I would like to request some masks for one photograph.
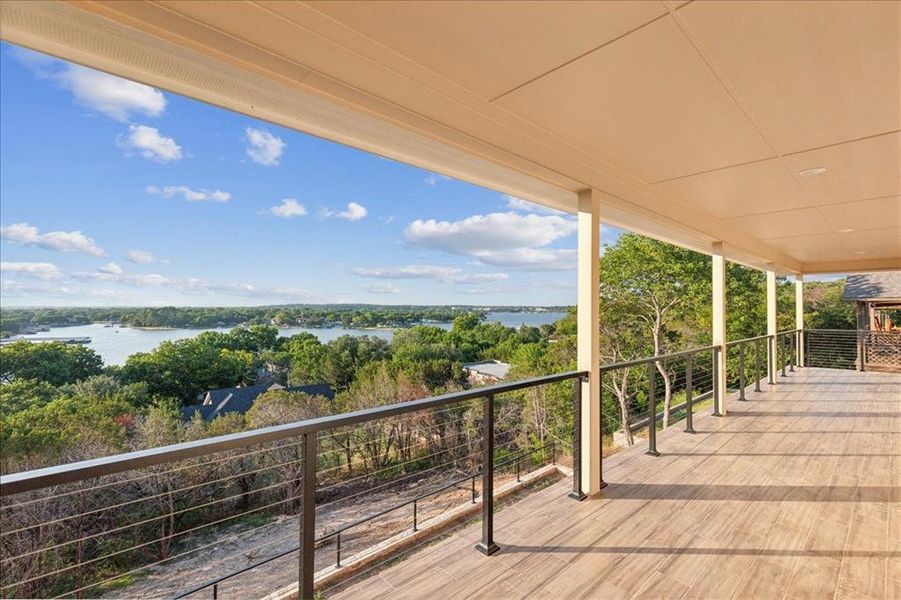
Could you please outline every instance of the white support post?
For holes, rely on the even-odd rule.
[[[776,274],[774,265],[768,263],[766,274],[766,298],[767,332],[767,336],[773,336],[777,333]],[[769,345],[768,360],[768,365],[769,383],[774,384],[776,380],[776,372],[778,345],[774,339]]]
[[[600,396],[599,281],[600,237],[600,193],[594,190],[582,190],[578,196],[578,245],[577,358],[578,370],[589,371],[589,380],[583,384],[581,419],[581,457],[582,491],[589,495],[599,492],[601,484],[601,415]]]
[[[803,366],[805,363],[805,354],[803,334],[804,326],[804,305],[803,278],[803,274],[797,274],[795,281],[795,328],[803,333],[798,336],[798,342],[796,356],[797,366]]]
[[[715,366],[717,378],[717,388],[718,404],[715,408],[714,414],[719,414],[723,416],[727,415],[726,398],[726,352],[725,348],[726,340],[726,266],[722,242],[715,242],[713,246],[712,259],[712,344],[721,346],[722,350],[718,353]]]

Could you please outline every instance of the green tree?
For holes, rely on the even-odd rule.
[[[390,353],[388,344],[385,340],[372,336],[355,336],[345,335],[327,344],[327,350],[321,366],[321,373],[323,380],[331,385],[336,390],[347,390],[355,378],[358,370],[366,364],[388,358]]]
[[[86,346],[56,342],[36,343],[20,341],[0,347],[0,368],[2,381],[11,381],[15,379],[34,379],[57,385],[72,383],[102,372],[103,363],[101,357]]]
[[[844,280],[838,281],[810,282],[805,284],[804,290],[805,294],[804,302],[805,306],[805,327],[809,329],[856,329],[856,310],[855,303],[843,299],[844,285]]]
[[[601,305],[609,304],[617,319],[632,315],[638,320],[633,323],[644,331],[649,346],[645,354],[654,356],[670,352],[681,345],[689,332],[697,329],[696,324],[700,319],[698,306],[709,305],[710,258],[698,253],[636,234],[624,234],[615,245],[606,249],[600,263],[601,281]],[[668,427],[672,393],[672,375],[661,361],[655,364],[664,383],[663,425]]]
[[[10,382],[0,385],[0,414],[8,416],[32,407],[37,408],[45,406],[60,394],[59,388],[47,382],[34,379],[15,379]]]
[[[190,404],[203,392],[210,389],[234,386],[252,381],[255,361],[251,353],[244,350],[221,349],[194,338],[161,343],[153,352],[132,354],[127,360],[122,370],[122,379],[128,383],[145,383],[151,396],[179,398],[184,404]]]
[[[323,381],[322,365],[328,349],[321,343],[317,337],[309,333],[304,332],[293,336],[283,341],[281,351],[289,360],[288,382],[292,385],[301,385],[317,383]]]

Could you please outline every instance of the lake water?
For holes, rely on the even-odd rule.
[[[88,346],[97,352],[107,365],[121,365],[133,353],[151,351],[162,342],[194,337],[204,331],[218,331],[227,332],[231,328],[150,330],[116,326],[108,327],[101,324],[52,328],[47,332],[22,336],[24,339],[56,336],[75,337],[90,337],[92,341]],[[313,334],[325,344],[344,335],[369,335],[389,340],[394,336],[391,330],[353,329],[338,327],[326,328],[284,327],[279,329],[280,336],[287,337],[303,332]],[[487,314],[487,322],[499,322],[506,326],[517,327],[521,325],[538,326],[556,321],[564,317],[565,313],[550,312],[536,313],[522,313],[494,312]],[[435,326],[449,329],[451,325],[447,323],[439,323]]]

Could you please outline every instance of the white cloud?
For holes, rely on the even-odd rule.
[[[401,290],[393,284],[385,282],[380,282],[363,287],[365,290],[371,293],[380,294],[398,294]]]
[[[166,198],[172,198],[176,196],[180,196],[185,200],[191,202],[203,202],[207,201],[224,203],[231,199],[231,194],[220,190],[210,190],[201,188],[196,190],[183,185],[175,186],[165,186],[161,188],[153,185],[145,187],[145,191],[150,194],[160,195]]]
[[[575,268],[577,259],[577,251],[573,249],[525,248],[514,248],[508,250],[480,251],[473,254],[484,264],[502,268],[538,271],[546,271],[569,270]]]
[[[125,148],[138,150],[143,158],[160,162],[167,162],[181,159],[183,155],[181,147],[171,138],[161,135],[158,129],[144,125],[129,125],[129,135],[124,139],[119,139],[120,146]]]
[[[337,212],[326,207],[319,207],[318,215],[323,218],[328,218],[335,217],[351,221],[357,221],[366,217],[369,211],[363,206],[355,202],[350,202],[344,211]]]
[[[42,262],[0,262],[0,272],[5,273],[12,273],[35,277],[42,279],[54,279],[59,277],[60,271],[58,267],[52,263]]]
[[[99,268],[100,272],[116,275],[122,274],[123,270],[116,262],[111,262]]]
[[[279,138],[266,131],[252,128],[247,128],[245,131],[246,139],[249,145],[246,149],[246,154],[255,162],[267,166],[274,166],[278,165],[286,144]]]
[[[507,208],[518,211],[527,212],[532,212],[542,214],[554,214],[559,215],[564,214],[562,211],[548,207],[514,196],[505,194],[503,196]]]
[[[544,248],[554,242],[573,234],[577,230],[575,221],[556,215],[521,214],[514,212],[477,215],[458,221],[415,220],[405,228],[406,239],[414,246],[477,258],[480,263],[493,266],[529,270],[562,270],[574,267],[575,250]]]
[[[281,218],[289,218],[306,215],[307,211],[306,208],[295,199],[287,198],[282,200],[281,204],[269,208],[269,212]]]
[[[134,263],[142,264],[165,263],[169,262],[168,260],[158,257],[150,252],[138,249],[131,249],[126,254],[126,259]]]
[[[424,181],[427,185],[432,186],[436,186],[439,182],[448,180],[452,179],[450,177],[440,174],[434,173],[430,173],[425,177]]]
[[[367,216],[368,212],[365,207],[355,202],[349,202],[346,209],[336,215],[340,218],[352,221],[357,221],[362,219]]]
[[[429,265],[407,265],[409,266],[378,268],[367,268],[361,267],[352,269],[353,273],[362,277],[382,279],[428,279],[457,284],[488,283],[505,280],[509,276],[505,273],[464,273],[461,268]]]
[[[159,274],[133,275],[125,274],[121,272],[115,273],[102,268],[96,271],[88,271],[90,272],[79,271],[72,274],[72,279],[83,281],[106,281],[124,285],[139,286],[152,286],[157,287],[167,285],[173,282],[168,278]]]
[[[33,70],[39,77],[51,80],[61,87],[70,91],[77,103],[102,113],[114,119],[125,122],[134,114],[155,117],[163,113],[166,106],[165,96],[159,91],[149,86],[117,77],[103,72],[72,64],[42,54],[18,48],[13,53],[21,62]]]
[[[23,282],[4,279],[0,281],[0,302],[5,302],[6,299],[12,297],[19,297],[28,300],[33,299],[36,295],[59,296],[65,296],[71,291],[67,286],[43,281],[31,282]]]
[[[81,231],[53,231],[41,234],[37,228],[27,223],[17,223],[7,226],[0,227],[0,238],[17,244],[33,246],[66,252],[82,252],[96,256],[101,256],[105,253],[95,244],[94,240],[86,236]]]
[[[72,273],[71,280],[78,282],[104,282],[137,289],[147,288],[172,290],[177,293],[195,296],[214,296],[218,298],[225,295],[272,300],[278,299],[299,302],[321,301],[325,298],[320,293],[288,286],[257,286],[249,283],[235,282],[215,282],[196,277],[171,278],[158,273],[144,274],[128,274],[121,271],[117,273],[102,268],[95,271],[80,271]]]

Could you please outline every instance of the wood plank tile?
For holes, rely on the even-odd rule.
[[[805,368],[756,393],[748,393],[748,403],[730,402],[730,415],[724,419],[697,413],[694,435],[684,434],[679,423],[657,435],[661,457],[645,456],[643,440],[605,460],[604,476],[609,485],[599,497],[576,503],[566,497],[570,482],[563,481],[529,496],[496,516],[495,537],[503,550],[488,558],[471,549],[480,537],[477,523],[366,580],[332,595],[340,598],[391,597],[604,598],[901,598],[901,459],[895,454],[901,451],[901,375]]]

